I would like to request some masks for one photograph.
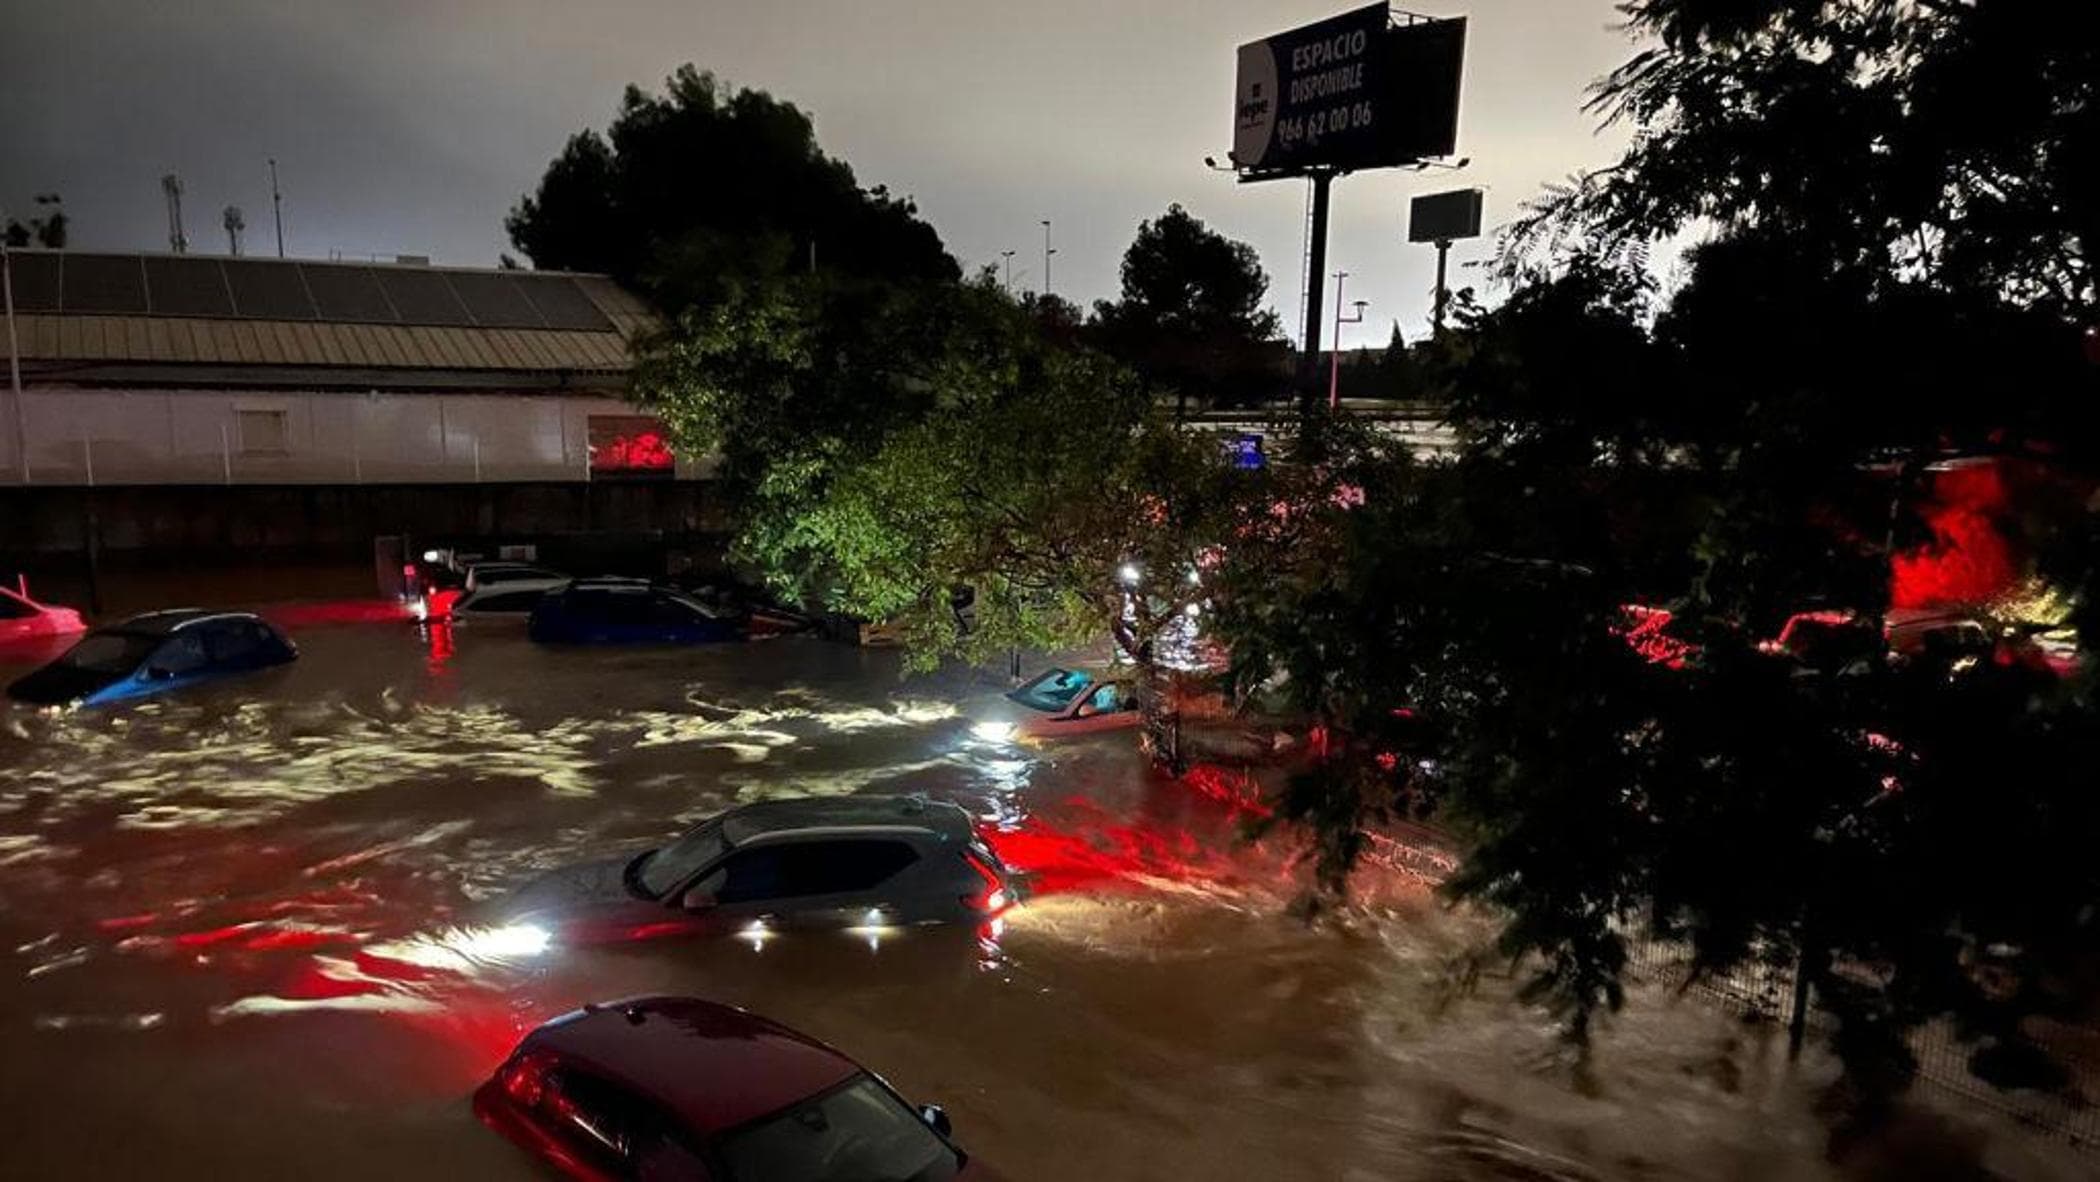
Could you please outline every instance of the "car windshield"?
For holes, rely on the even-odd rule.
[[[60,658],[58,663],[67,667],[101,673],[125,673],[137,667],[160,644],[160,638],[117,632],[90,634]]]
[[[1070,704],[1073,699],[1093,683],[1093,678],[1087,673],[1059,668],[1047,671],[1009,693],[1008,697],[1017,703],[1047,712],[1060,711]]]
[[[652,898],[661,898],[681,882],[728,850],[728,844],[722,835],[720,821],[710,821],[687,833],[671,844],[643,856],[635,875],[642,890]]]
[[[961,1170],[958,1155],[883,1085],[862,1074],[843,1087],[788,1108],[722,1139],[719,1149],[730,1178],[740,1182],[789,1177],[804,1182],[940,1182],[954,1177]]]

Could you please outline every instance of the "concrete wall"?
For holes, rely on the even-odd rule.
[[[291,392],[188,390],[101,390],[32,385],[25,389],[20,412],[26,435],[29,486],[176,484],[360,484],[584,481],[587,477],[589,417],[638,413],[619,399],[590,395]],[[22,450],[11,405],[0,409],[0,487],[25,484]],[[243,446],[240,412],[282,412],[283,450]],[[706,465],[679,459],[679,478],[704,478]]]

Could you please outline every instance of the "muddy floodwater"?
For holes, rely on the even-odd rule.
[[[1287,843],[1245,844],[1232,800],[1145,773],[1127,733],[1026,750],[975,738],[970,713],[998,687],[963,674],[904,681],[894,655],[799,638],[683,651],[549,650],[501,628],[425,629],[383,622],[295,626],[296,665],[145,705],[58,715],[0,707],[0,1178],[532,1179],[551,1176],[473,1119],[465,1099],[527,1028],[584,1002],[642,993],[694,994],[745,1006],[834,1042],[917,1100],[944,1103],[963,1146],[1015,1179],[1732,1179],[1878,1177],[2075,1177],[2095,1162],[2019,1137],[1959,1108],[1918,1101],[1902,1134],[1832,1162],[1814,1103],[1832,1071],[1820,1058],[1789,1065],[1781,1035],[1651,987],[1601,1031],[1588,1069],[1573,1070],[1547,1015],[1511,1000],[1512,983],[1491,973],[1470,992],[1455,990],[1452,964],[1485,927],[1442,909],[1417,874],[1380,868],[1366,877],[1363,915],[1313,928],[1284,913],[1298,882]],[[521,951],[478,938],[481,907],[538,870],[643,848],[730,804],[787,794],[922,791],[967,807],[1039,889],[995,931],[809,933]],[[0,654],[0,676],[14,677],[33,655]]]

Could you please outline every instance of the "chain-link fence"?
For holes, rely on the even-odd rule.
[[[1992,1054],[1991,1044],[1965,1038],[1947,1021],[1934,1022],[1913,1031],[1909,1045],[1918,1062],[1917,1084],[2006,1116],[2042,1134],[2063,1139],[2096,1156],[2100,1155],[2100,1028],[2031,1020],[2022,1030],[2028,1040],[2060,1073],[2044,1087],[2001,1088],[1976,1075],[1978,1056]],[[1793,966],[1779,958],[1752,958],[1726,972],[1706,974],[1686,986],[1691,968],[1690,950],[1678,942],[1627,938],[1628,976],[1670,988],[1680,988],[1735,1012],[1784,1023],[1790,1019],[1794,977]],[[1804,1017],[1810,1038],[1833,1030],[1835,1017],[1811,1003]]]

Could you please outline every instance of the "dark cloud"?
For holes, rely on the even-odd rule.
[[[62,191],[82,247],[165,249],[159,175],[181,174],[192,249],[224,250],[220,209],[243,206],[250,250],[272,251],[266,158],[279,158],[290,252],[423,253],[449,263],[490,264],[504,247],[500,218],[573,130],[605,122],[626,82],[653,84],[684,60],[793,100],[814,114],[823,143],[852,163],[863,182],[914,195],[955,253],[973,266],[1015,249],[1016,282],[1040,283],[1042,217],[1055,222],[1054,287],[1082,301],[1113,293],[1117,262],[1138,221],[1178,200],[1225,232],[1254,242],[1275,279],[1272,295],[1287,325],[1296,326],[1304,193],[1299,183],[1238,187],[1201,164],[1228,145],[1234,46],[1349,7],[1347,0],[1082,0],[1051,5],[955,0],[842,3],[649,0],[634,3],[354,0],[29,0],[10,7],[0,51],[0,204],[25,211],[34,191]],[[1610,159],[1617,140],[1600,140],[1579,108],[1582,87],[1628,54],[1609,0],[1476,0],[1460,149],[1477,161],[1464,181],[1490,187],[1489,218],[1503,219],[1543,181]],[[1338,182],[1330,259],[1351,271],[1349,297],[1372,300],[1368,326],[1351,339],[1381,340],[1393,316],[1414,331],[1426,318],[1430,252],[1401,243],[1406,196],[1458,183],[1457,178],[1376,172]]]

